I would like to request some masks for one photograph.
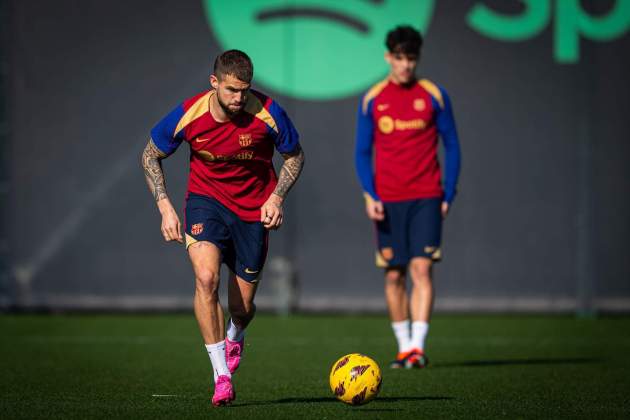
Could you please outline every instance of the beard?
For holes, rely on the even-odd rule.
[[[217,91],[217,100],[220,106],[225,113],[230,117],[237,115],[242,109],[244,107],[244,103],[238,110],[233,110],[229,108],[227,104],[223,102],[220,96]]]

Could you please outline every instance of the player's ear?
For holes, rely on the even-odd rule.
[[[391,64],[392,58],[392,54],[388,51],[387,50],[384,54],[384,59],[390,66]]]
[[[209,79],[211,85],[214,89],[218,89],[219,81],[216,75],[212,74]]]

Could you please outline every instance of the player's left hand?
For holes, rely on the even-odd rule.
[[[449,203],[445,201],[443,201],[441,207],[441,213],[443,218],[446,218],[447,215],[449,210]]]
[[[266,229],[274,230],[279,228],[283,221],[283,198],[273,192],[261,208],[261,221]]]

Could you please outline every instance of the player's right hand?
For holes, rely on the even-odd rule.
[[[261,208],[261,221],[266,229],[275,230],[281,226],[283,222],[283,209],[282,205],[283,201],[283,198],[273,192]]]
[[[366,195],[366,212],[369,219],[376,221],[382,221],[385,217],[385,213],[383,204],[381,201],[377,201]]]
[[[183,238],[181,232],[181,224],[176,212],[168,199],[163,199],[158,202],[158,206],[162,215],[161,232],[166,242],[175,241],[183,244]]]
[[[445,201],[443,201],[441,205],[441,210],[442,218],[445,219],[449,211],[450,207],[449,203]]]

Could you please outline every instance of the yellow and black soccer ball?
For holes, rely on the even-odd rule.
[[[382,380],[381,371],[377,363],[372,359],[362,354],[356,353],[343,356],[332,365],[329,378],[330,387],[336,398],[345,403],[352,405],[360,405],[368,403],[376,397],[380,391]]]

